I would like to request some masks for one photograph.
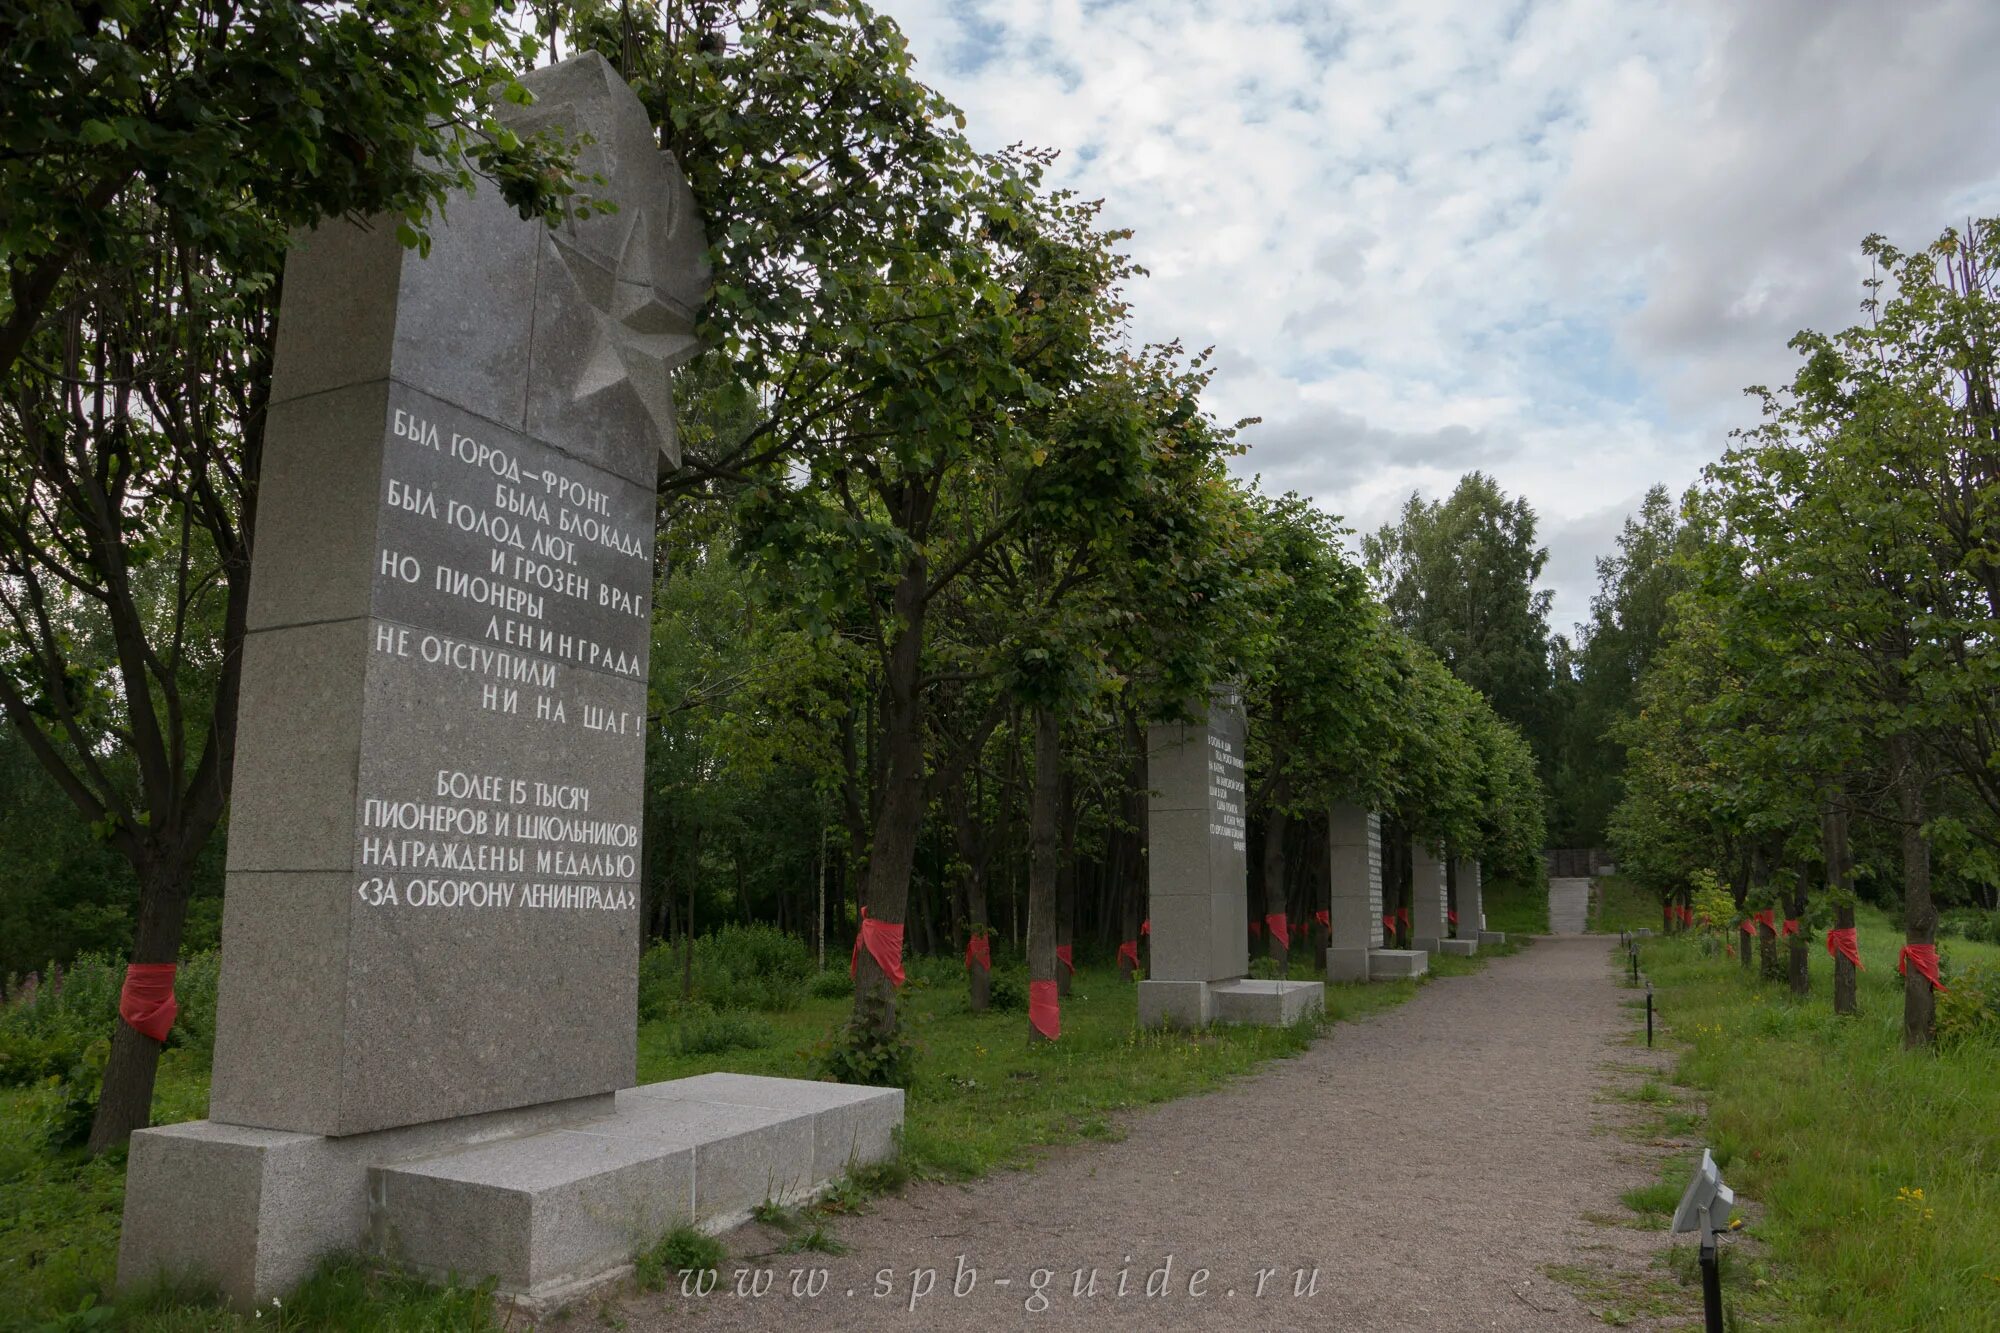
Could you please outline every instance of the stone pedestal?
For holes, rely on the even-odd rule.
[[[1383,914],[1382,865],[1379,816],[1354,805],[1338,804],[1329,809],[1329,849],[1331,888],[1326,973],[1328,981],[1365,981],[1370,977],[1369,952],[1382,944],[1380,920]]]
[[[1449,955],[1470,957],[1476,954],[1478,946],[1474,939],[1453,938],[1438,941],[1438,951]]]
[[[1452,931],[1454,938],[1475,941],[1484,924],[1481,864],[1475,858],[1463,857],[1455,860],[1452,879],[1455,892],[1455,909],[1458,920]]]
[[[529,1108],[336,1137],[201,1121],[144,1131],[132,1139],[118,1271],[130,1281],[162,1275],[206,1281],[237,1306],[262,1305],[286,1292],[333,1253],[373,1253],[421,1274],[492,1277],[499,1293],[538,1311],[628,1271],[632,1257],[673,1227],[691,1223],[715,1229],[742,1222],[759,1203],[802,1201],[858,1166],[891,1158],[904,1107],[901,1091],[716,1073]]]
[[[1494,946],[1506,944],[1507,937],[1504,932],[1482,930],[1478,932],[1477,942],[1482,945]]]
[[[902,1098],[820,1084],[677,1084],[635,1089],[641,816],[657,475],[678,459],[668,372],[698,349],[692,322],[708,283],[693,198],[632,90],[594,52],[523,77],[535,104],[505,112],[522,135],[559,125],[584,142],[579,164],[618,209],[550,227],[520,218],[489,184],[451,202],[427,257],[398,245],[393,220],[330,223],[298,239],[286,265],[265,445],[238,721],[210,1119],[133,1136],[118,1281],[147,1282],[162,1270],[262,1303],[336,1249],[369,1249],[424,1270],[484,1278],[531,1303],[628,1262],[633,1250],[678,1221],[726,1221],[764,1195],[810,1188],[840,1171],[833,1144],[847,1125],[857,1161],[886,1154]]]
[[[1377,949],[1369,951],[1369,980],[1413,979],[1427,974],[1429,965],[1429,953],[1422,950]]]
[[[1447,887],[1444,862],[1414,839],[1411,844],[1412,869],[1411,948],[1431,953],[1440,952],[1440,942],[1449,937],[1447,913]]]
[[[1285,988],[1274,1002],[1263,990],[1222,992],[1220,985],[1243,982],[1248,966],[1243,753],[1246,728],[1241,702],[1233,690],[1217,690],[1201,722],[1154,725],[1148,733],[1148,852],[1151,949],[1148,979],[1139,984],[1138,1009],[1140,1025],[1196,1028],[1213,1021],[1289,1022],[1306,1006],[1323,1006],[1321,983],[1258,983]]]

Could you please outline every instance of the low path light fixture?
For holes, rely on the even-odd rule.
[[[1729,1219],[1735,1196],[1722,1179],[1709,1149],[1704,1148],[1702,1159],[1675,1212],[1671,1229],[1674,1234],[1698,1232],[1700,1237],[1700,1262],[1707,1333],[1724,1333],[1717,1241],[1718,1234],[1729,1229]]]

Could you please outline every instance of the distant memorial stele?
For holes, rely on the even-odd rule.
[[[724,1074],[635,1088],[644,748],[657,476],[679,460],[669,373],[697,351],[693,321],[708,284],[700,222],[688,186],[631,89],[593,52],[523,77],[534,104],[505,111],[515,132],[566,131],[616,210],[550,227],[518,216],[489,185],[450,201],[427,257],[401,247],[392,222],[328,224],[300,238],[288,259],[263,462],[235,765],[210,1120],[143,1131],[131,1140],[119,1282],[190,1276],[242,1304],[268,1301],[336,1251],[368,1251],[418,1271],[486,1278],[528,1306],[549,1306],[608,1276],[675,1224],[724,1225],[766,1199],[796,1198],[891,1148],[903,1112],[900,1092]]]
[[[1148,801],[1147,845],[1151,950],[1147,978],[1139,983],[1137,1003],[1140,1026],[1198,1028],[1214,1021],[1283,1026],[1324,1007],[1323,983],[1248,978],[1246,720],[1239,694],[1224,687],[1188,710],[1197,720],[1152,725],[1147,736]]]

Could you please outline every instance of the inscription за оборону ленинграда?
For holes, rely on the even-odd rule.
[[[642,728],[652,552],[638,534],[650,531],[650,494],[497,426],[405,393],[391,407],[387,431],[371,636],[371,682],[393,696],[400,676],[433,706],[464,715],[451,768],[364,764],[358,830],[357,895],[368,907],[593,910],[636,910],[640,833],[636,810],[606,816],[586,774],[523,774],[507,763],[477,766],[465,762],[467,750],[519,754],[522,728],[556,728],[578,735],[636,739]]]

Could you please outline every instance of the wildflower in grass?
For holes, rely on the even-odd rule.
[[[1896,1203],[1904,1210],[1904,1216],[1911,1221],[1930,1221],[1934,1219],[1934,1210],[1926,1204],[1924,1190],[1920,1187],[1899,1187]]]

